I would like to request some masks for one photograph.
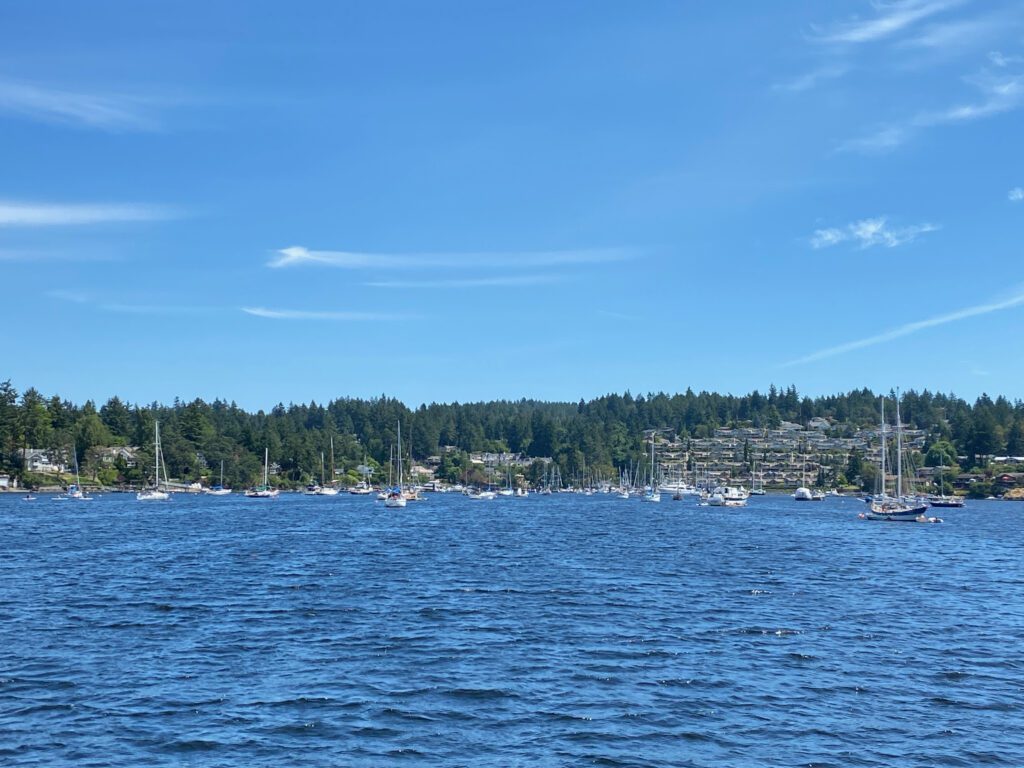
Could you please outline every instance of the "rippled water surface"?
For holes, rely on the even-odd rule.
[[[665,500],[660,504],[563,495],[482,502],[444,494],[396,511],[362,497],[187,498],[146,505],[116,494],[88,502],[24,501],[0,496],[0,765],[161,765],[227,766],[330,765],[929,766],[1024,765],[1024,503],[983,502],[944,512],[942,526],[858,521],[863,504],[847,498],[802,505],[777,497],[754,498],[747,509],[724,510]]]

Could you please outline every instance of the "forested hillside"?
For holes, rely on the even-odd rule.
[[[160,420],[164,455],[171,476],[189,480],[216,473],[224,459],[227,482],[241,486],[258,476],[265,446],[283,481],[300,482],[319,473],[321,452],[327,453],[333,436],[337,468],[350,470],[367,460],[372,464],[386,464],[399,419],[407,447],[417,459],[443,455],[442,475],[456,477],[465,469],[467,451],[507,451],[531,457],[553,457],[566,478],[582,473],[616,476],[619,468],[644,456],[644,431],[659,430],[668,437],[705,437],[724,426],[777,427],[783,420],[803,424],[816,417],[828,418],[838,432],[878,422],[878,394],[865,389],[817,398],[801,397],[794,386],[737,396],[687,390],[681,394],[611,394],[579,403],[557,403],[528,400],[423,405],[411,409],[393,398],[356,399],[343,397],[325,404],[277,405],[271,411],[251,413],[223,400],[141,405],[124,402],[116,396],[103,403],[74,404],[57,394],[45,395],[30,387],[20,394],[9,381],[0,383],[0,468],[13,473],[21,471],[22,448],[46,449],[69,458],[73,448],[84,471],[107,481],[139,481],[151,460],[154,420]],[[901,395],[902,421],[929,433],[929,443],[948,439],[969,466],[993,454],[1024,455],[1024,402],[983,396],[972,404],[952,395],[910,391]],[[136,467],[100,466],[98,448],[120,445],[141,446]]]

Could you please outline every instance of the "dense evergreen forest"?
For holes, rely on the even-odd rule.
[[[326,404],[278,405],[268,412],[251,413],[222,400],[141,405],[124,402],[115,396],[99,406],[90,401],[77,405],[57,395],[46,396],[31,387],[19,393],[10,381],[0,383],[0,470],[23,474],[23,448],[47,449],[69,462],[72,449],[85,475],[105,483],[142,481],[151,462],[154,420],[160,421],[163,451],[170,476],[188,480],[216,476],[223,459],[228,483],[240,487],[258,478],[265,446],[280,469],[278,483],[300,483],[319,475],[321,452],[327,453],[333,437],[336,466],[354,482],[358,464],[386,465],[400,419],[406,447],[417,460],[442,455],[441,476],[457,480],[469,473],[468,451],[514,452],[529,457],[553,457],[565,478],[585,473],[616,477],[619,468],[643,458],[645,433],[657,429],[667,437],[706,437],[722,426],[777,427],[783,420],[805,424],[814,417],[828,417],[838,432],[878,423],[878,394],[866,389],[817,398],[801,397],[794,386],[737,396],[687,390],[683,394],[608,395],[576,403],[525,400],[421,405],[413,409],[387,396],[371,399],[338,398]],[[968,466],[983,464],[987,455],[1024,455],[1024,402],[981,396],[972,404],[953,395],[910,391],[901,396],[903,423],[929,432],[929,444],[950,445]],[[141,447],[136,467],[102,463],[99,448],[121,445]]]

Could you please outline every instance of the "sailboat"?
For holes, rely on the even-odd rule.
[[[223,486],[224,478],[224,460],[221,460],[220,471],[220,480],[218,484],[206,490],[205,493],[208,495],[220,496],[229,495],[232,493],[231,489],[226,488]]]
[[[159,422],[156,421],[154,427],[155,431],[154,442],[154,487],[137,493],[136,498],[139,501],[165,501],[170,499],[170,493],[160,489],[161,472],[160,474],[161,462],[161,447],[159,433]],[[166,476],[166,468],[164,472]]]
[[[369,479],[372,472],[368,464],[368,458],[364,455],[364,461],[362,467],[363,479],[356,485],[349,488],[348,493],[354,495],[370,495],[373,491],[372,485]],[[332,468],[333,466],[333,437],[332,439]]]
[[[934,507],[949,508],[962,508],[965,504],[964,499],[955,495],[945,495],[943,486],[942,475],[942,466],[938,467],[938,484],[940,492],[938,495],[933,495],[930,499],[930,505]]]
[[[749,493],[751,495],[765,495],[766,493],[763,482],[763,471],[758,473],[755,472],[756,464],[755,462],[751,471],[751,489]]]
[[[279,493],[278,489],[269,487],[269,448],[265,448],[264,472],[262,485],[257,486],[246,491],[245,496],[249,498],[276,498]]]
[[[645,488],[645,492],[641,498],[642,502],[657,503],[661,501],[661,494],[657,489],[657,485],[655,481],[655,433],[651,434],[651,465],[650,484]]]
[[[76,482],[68,487],[66,493],[55,497],[55,500],[68,500],[87,501],[92,500],[92,497],[86,495],[82,489],[80,478],[76,449],[72,445],[72,453],[74,458]]]
[[[899,411],[899,397],[897,393],[896,404],[896,439],[897,443],[896,458],[895,496],[887,495],[886,472],[886,458],[888,441],[886,435],[886,425],[884,411],[884,396],[880,400],[881,426],[880,471],[881,493],[872,499],[868,512],[860,514],[862,518],[870,520],[918,522],[940,521],[938,518],[929,518],[924,514],[928,507],[927,503],[913,502],[903,495],[902,466],[902,430]]]
[[[402,473],[401,427],[399,420],[397,430],[397,485],[389,489],[384,500],[385,507],[392,508],[405,508],[407,501],[403,493],[402,484],[403,480]]]
[[[330,461],[332,480],[332,484],[326,484],[325,477],[324,456],[322,451],[321,455],[321,483],[316,495],[327,496],[336,496],[339,490],[333,485],[334,479],[334,457],[333,434],[330,439],[330,445],[331,461]]]
[[[504,488],[497,491],[497,495],[509,497],[514,496],[514,491],[512,485],[512,478],[511,465],[509,465],[507,475],[507,486]]]

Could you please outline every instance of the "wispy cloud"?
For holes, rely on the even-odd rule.
[[[812,248],[819,249],[833,246],[847,242],[855,243],[862,249],[877,246],[891,248],[910,243],[923,234],[938,230],[939,226],[927,223],[901,227],[891,227],[885,216],[854,221],[841,228],[828,228],[816,230],[810,238]]]
[[[274,268],[317,265],[348,269],[429,269],[450,267],[455,268],[525,268],[620,261],[631,257],[635,253],[625,249],[589,249],[529,252],[426,253],[414,254],[394,254],[325,250],[312,250],[298,245],[276,251],[268,266]]]
[[[0,79],[0,111],[46,122],[68,123],[86,127],[111,131],[130,131],[153,130],[159,127],[153,101],[143,97],[123,95],[94,93],[50,87],[7,79]]]
[[[270,319],[287,320],[320,320],[343,321],[380,321],[405,319],[409,316],[359,312],[339,311],[322,311],[279,309],[275,309],[260,307],[243,307],[240,311],[253,316]]]
[[[596,311],[597,315],[610,318],[611,319],[623,321],[638,321],[641,319],[639,316],[607,310],[600,309]]]
[[[1005,55],[998,51],[991,51],[988,55],[989,61],[995,66],[1001,68],[1005,68],[1012,65],[1024,63],[1024,57],[1017,55]]]
[[[140,315],[201,315],[222,312],[222,308],[207,306],[182,305],[141,304],[104,303],[96,305],[98,309],[109,312]]]
[[[173,218],[176,214],[169,209],[156,206],[139,204],[62,204],[27,202],[5,201],[0,200],[0,227],[12,227],[61,226],[150,221]]]
[[[888,38],[906,29],[919,22],[960,4],[963,0],[899,0],[894,2],[873,2],[872,6],[878,14],[873,17],[866,19],[855,17],[849,20],[837,23],[825,28],[817,27],[813,38],[818,42],[836,44],[857,44],[870,43]]]
[[[554,275],[538,274],[536,275],[525,275],[467,278],[389,281],[377,281],[364,283],[367,287],[384,288],[418,288],[429,289],[464,288],[516,287],[556,283],[565,281],[566,277],[562,275]]]
[[[82,304],[89,302],[92,298],[87,294],[80,292],[60,289],[56,289],[45,292],[48,297],[67,302]]]
[[[796,93],[811,90],[823,82],[839,78],[846,74],[850,69],[844,65],[828,65],[809,72],[790,80],[776,83],[772,86],[773,90],[792,92]]]
[[[903,144],[922,130],[938,126],[967,123],[991,117],[1014,110],[1024,104],[1024,74],[996,76],[983,72],[981,76],[964,79],[981,93],[981,100],[956,105],[940,110],[919,112],[906,121],[883,126],[862,137],[847,141],[840,145],[839,151],[851,151],[867,153],[876,153],[891,150]]]
[[[1024,286],[1018,286],[1015,293],[1008,298],[989,302],[926,319],[905,324],[878,334],[817,351],[806,356],[783,363],[781,368],[813,362],[884,343],[919,332],[926,329],[1013,308],[1024,305]]]
[[[1020,187],[1016,187],[1009,190],[1008,195],[1008,199],[1012,202],[1019,202],[1024,201],[1024,188]]]
[[[105,301],[85,292],[63,289],[54,289],[44,293],[47,297],[61,301],[82,305],[88,305],[96,310],[115,313],[141,315],[196,315],[223,312],[223,308],[215,306],[162,304],[157,302],[132,304]]]
[[[1011,15],[1002,10],[986,15],[973,18],[959,18],[928,24],[917,33],[897,43],[898,47],[911,51],[917,50],[922,51],[927,50],[942,57],[951,54],[961,53],[968,50],[975,50],[1004,36],[1007,30],[1017,24],[1017,9]],[[991,53],[989,59],[994,63]]]

